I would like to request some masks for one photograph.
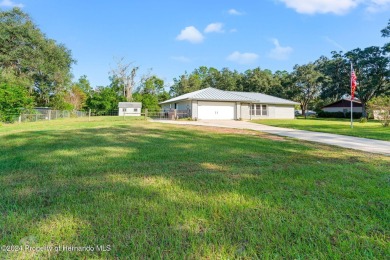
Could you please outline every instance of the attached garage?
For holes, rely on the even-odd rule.
[[[182,95],[160,103],[165,113],[175,109],[179,112],[184,106],[189,113],[189,116],[194,119],[219,120],[251,119],[274,118],[294,118],[294,106],[299,103],[260,93],[225,91],[213,88],[207,88]]]
[[[235,119],[235,103],[229,102],[214,102],[202,101],[198,101],[198,118],[201,119],[224,119],[226,120],[231,119]]]

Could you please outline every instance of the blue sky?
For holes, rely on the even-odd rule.
[[[75,80],[85,74],[94,86],[109,84],[109,71],[115,67],[115,59],[122,57],[140,67],[139,76],[150,72],[165,80],[167,85],[173,82],[173,78],[202,65],[219,69],[226,67],[240,72],[257,67],[264,69],[291,71],[295,64],[304,64],[317,59],[322,55],[329,56],[332,50],[347,51],[358,47],[363,48],[374,45],[381,46],[389,39],[381,38],[380,30],[384,28],[390,18],[390,0],[227,0],[223,1],[185,0],[114,0],[108,1],[90,0],[0,0],[0,7],[3,11],[18,5],[31,15],[34,21],[47,36],[69,47],[78,63],[72,67]]]

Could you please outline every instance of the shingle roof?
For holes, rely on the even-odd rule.
[[[119,102],[118,107],[119,108],[142,108],[142,103],[140,102]]]
[[[186,100],[195,100],[218,101],[231,101],[242,102],[257,103],[280,104],[289,104],[294,105],[298,103],[292,101],[271,96],[259,93],[241,92],[229,91],[225,91],[209,87],[204,89],[185,94],[165,101],[160,103],[161,104],[169,103]]]

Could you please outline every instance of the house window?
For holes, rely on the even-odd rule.
[[[267,105],[255,104],[251,104],[250,109],[250,114],[254,116],[268,116]]]
[[[262,105],[262,114],[263,116],[267,116],[268,115],[267,110],[267,106],[266,105]]]
[[[138,112],[138,109],[136,108],[134,108],[134,112]]]
[[[123,112],[126,112],[126,108],[123,108]]]

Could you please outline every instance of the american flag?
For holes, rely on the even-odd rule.
[[[351,71],[351,98],[353,101],[355,94],[355,92],[357,84],[357,78],[355,73],[353,69]]]

